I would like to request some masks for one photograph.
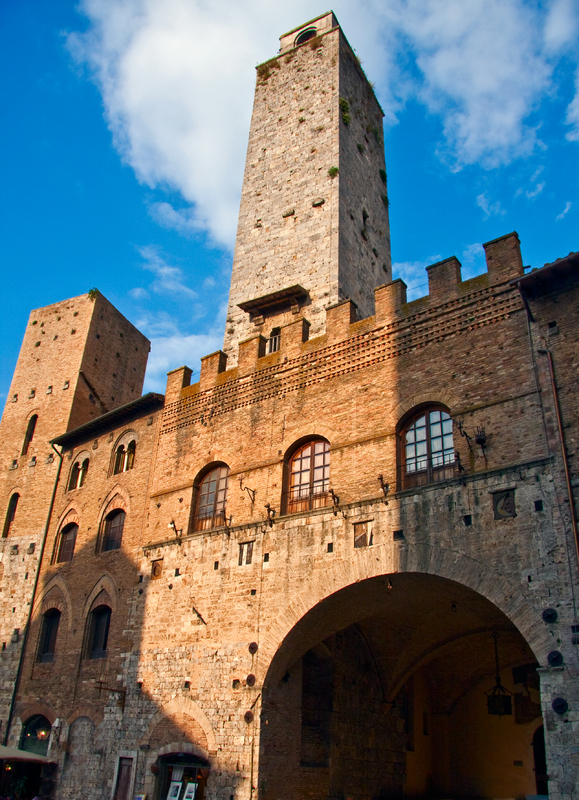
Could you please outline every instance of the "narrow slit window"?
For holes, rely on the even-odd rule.
[[[38,418],[38,415],[35,414],[29,419],[25,436],[22,449],[21,455],[27,455],[28,453],[29,447],[33,439]]]
[[[5,538],[9,535],[16,513],[18,503],[20,496],[18,493],[14,493],[10,498],[6,515],[3,532],[3,538]]]

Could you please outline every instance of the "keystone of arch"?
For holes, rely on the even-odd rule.
[[[198,753],[206,759],[210,753],[217,751],[217,746],[212,726],[210,721],[199,705],[189,698],[174,698],[162,706],[152,718],[149,724],[146,734],[141,740],[141,744],[147,744],[156,726],[164,719],[175,714],[183,714],[192,717],[199,725],[205,734],[207,743],[207,750],[197,745]],[[170,745],[162,747],[158,752],[158,756],[167,753],[174,752]]]
[[[538,612],[522,594],[517,586],[498,571],[490,568],[470,557],[444,548],[425,545],[420,545],[400,554],[400,564],[394,565],[391,552],[385,551],[385,546],[374,546],[363,554],[354,554],[347,560],[337,564],[312,578],[308,583],[307,589],[301,591],[273,620],[264,633],[260,643],[260,680],[264,680],[275,655],[288,635],[306,614],[322,601],[341,590],[367,579],[395,574],[414,573],[431,575],[447,579],[469,588],[488,600],[505,614],[522,635],[541,664],[545,663],[547,655],[554,647],[556,643],[553,635],[546,626]],[[377,558],[380,549],[383,553]]]

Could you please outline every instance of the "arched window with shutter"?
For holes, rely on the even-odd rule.
[[[111,608],[105,605],[101,605],[92,610],[87,621],[88,626],[87,637],[87,644],[86,657],[93,660],[97,659],[106,658],[111,615]]]
[[[37,656],[37,661],[41,663],[49,663],[53,661],[56,648],[56,643],[61,616],[61,612],[57,609],[53,608],[43,613],[41,631]]]
[[[331,504],[331,498],[329,493],[330,463],[330,444],[324,439],[314,439],[298,447],[290,457],[288,466],[287,485],[283,506],[286,513],[295,513],[325,506]]]
[[[106,516],[104,521],[102,535],[102,551],[110,551],[120,549],[121,545],[126,515],[122,509],[115,509]]]
[[[78,532],[78,525],[75,523],[70,523],[64,526],[60,534],[57,558],[57,563],[61,563],[70,562],[73,557],[76,539]]]
[[[194,530],[206,530],[226,525],[226,510],[229,473],[229,466],[222,464],[215,466],[205,474],[196,488],[196,507],[194,521]]]

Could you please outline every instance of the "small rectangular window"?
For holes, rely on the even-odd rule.
[[[371,543],[372,534],[370,528],[370,521],[354,523],[354,548],[361,548],[369,546]]]
[[[239,550],[239,565],[248,565],[252,563],[253,541],[248,542],[240,543]]]
[[[541,500],[538,500],[534,501],[534,507],[535,511],[542,511],[543,509],[543,501]]]

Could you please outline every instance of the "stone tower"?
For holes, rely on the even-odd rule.
[[[383,113],[357,58],[343,34],[334,14],[330,12],[280,37],[280,55],[259,66],[243,186],[224,343],[229,367],[237,361],[237,343],[260,332],[268,338],[271,326],[287,323],[301,310],[310,325],[310,337],[325,330],[325,309],[348,297],[356,304],[359,319],[374,313],[374,288],[391,280],[390,234],[382,126]]]
[[[4,734],[39,561],[42,556],[44,537],[50,521],[55,483],[68,469],[68,463],[63,468],[51,441],[57,436],[138,398],[141,394],[150,342],[97,291],[31,311],[0,427],[0,452],[3,468],[0,481],[0,506],[3,510],[0,550],[0,585],[11,601],[5,602],[0,620],[1,685],[0,718]],[[91,447],[99,447],[96,439]]]

